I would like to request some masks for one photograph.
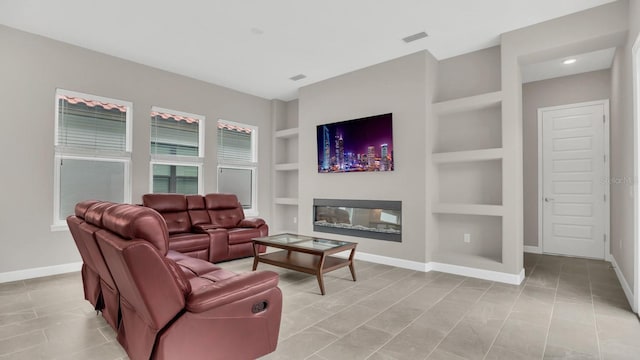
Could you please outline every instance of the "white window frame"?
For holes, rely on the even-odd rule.
[[[124,163],[124,202],[131,203],[131,173],[132,123],[133,104],[127,101],[103,97],[91,94],[76,92],[57,88],[55,94],[54,100],[55,104],[54,129],[54,189],[52,225],[50,227],[50,231],[65,231],[69,229],[65,219],[60,220],[60,204],[61,200],[60,187],[60,162],[67,159],[97,161],[114,162],[120,162]],[[101,102],[114,104],[127,107],[127,111],[125,117],[125,151],[120,153],[110,152],[100,153],[93,151],[84,151],[76,149],[67,149],[60,146],[58,137],[59,133],[59,96],[79,97],[77,98],[89,99]]]
[[[194,118],[198,120],[198,157],[174,155],[165,155],[151,154],[151,158],[149,172],[150,172],[149,181],[149,192],[153,194],[153,165],[191,166],[196,166],[198,169],[198,194],[203,195],[204,193],[204,178],[203,169],[205,149],[205,116],[152,106],[150,113],[155,112],[164,113],[174,115]],[[149,127],[151,131],[151,121]],[[151,146],[151,141],[148,142]]]
[[[216,140],[218,140],[217,131],[218,133],[218,123],[221,122],[234,126],[248,128],[252,129],[251,144],[251,155],[253,161],[249,162],[235,161],[226,161],[220,162],[220,158],[216,157],[218,162],[216,173],[216,177],[217,191],[220,192],[219,186],[220,182],[219,176],[220,170],[225,168],[232,169],[248,169],[252,171],[251,208],[243,209],[246,217],[255,217],[259,216],[258,205],[258,160],[258,127],[252,125],[221,119],[216,122]]]

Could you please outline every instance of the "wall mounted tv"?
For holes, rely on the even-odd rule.
[[[350,172],[394,171],[392,132],[392,113],[378,115],[317,126],[318,173]]]

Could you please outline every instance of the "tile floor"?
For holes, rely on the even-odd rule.
[[[284,295],[284,306],[278,350],[262,359],[308,359],[312,360],[357,359],[383,360],[394,359],[640,359],[640,323],[629,307],[615,274],[608,263],[583,259],[525,254],[526,279],[520,287],[435,272],[424,273],[359,261],[356,265],[358,281],[353,283],[346,268],[325,275],[327,295],[321,297],[314,277],[260,264],[258,269],[271,269],[281,274],[280,286]],[[0,284],[0,359],[89,359],[104,360],[127,359],[126,354],[114,339],[114,333],[83,299],[80,274],[74,273],[65,275]],[[251,266],[250,258],[222,264],[227,269],[246,272]]]

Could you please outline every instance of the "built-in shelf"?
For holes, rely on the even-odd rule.
[[[434,163],[449,163],[460,162],[483,161],[488,160],[503,159],[503,148],[494,148],[492,149],[473,150],[467,151],[461,151],[438,153],[434,153],[432,158]]]
[[[492,106],[502,102],[502,92],[500,91],[467,97],[435,103],[433,105],[434,112],[441,115],[458,112],[470,111]]]
[[[472,204],[444,203],[437,203],[432,206],[432,213],[449,214],[472,215],[497,216],[503,216],[504,212],[502,205],[494,205]]]
[[[284,197],[279,197],[274,199],[275,203],[275,204],[284,205],[298,205],[298,198]]]
[[[281,139],[294,137],[297,136],[299,131],[298,128],[291,128],[289,129],[285,129],[276,131],[275,134],[275,138],[281,138]]]
[[[297,171],[299,166],[298,163],[283,163],[281,164],[276,164],[275,166],[275,170],[280,171]]]

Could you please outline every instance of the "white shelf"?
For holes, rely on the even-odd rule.
[[[491,149],[487,149],[466,151],[462,151],[438,153],[434,153],[432,158],[434,163],[445,163],[464,162],[479,161],[501,159],[503,158],[503,148],[493,148]]]
[[[462,112],[480,109],[492,106],[498,104],[502,101],[502,94],[501,90],[496,92],[487,93],[474,96],[456,99],[442,102],[434,103],[433,106],[433,111],[440,115],[459,112]]]
[[[276,131],[275,134],[275,138],[280,138],[282,139],[289,138],[297,136],[299,131],[298,128],[289,128],[291,129],[287,129]]]
[[[443,203],[437,203],[433,205],[432,210],[433,213],[448,214],[473,215],[498,216],[503,216],[504,210],[502,205],[493,205],[471,204]]]
[[[284,163],[280,164],[275,164],[275,170],[278,171],[294,171],[298,170],[299,166],[298,163]]]
[[[274,199],[275,204],[286,205],[298,205],[298,198],[290,198],[284,197],[280,197]]]

